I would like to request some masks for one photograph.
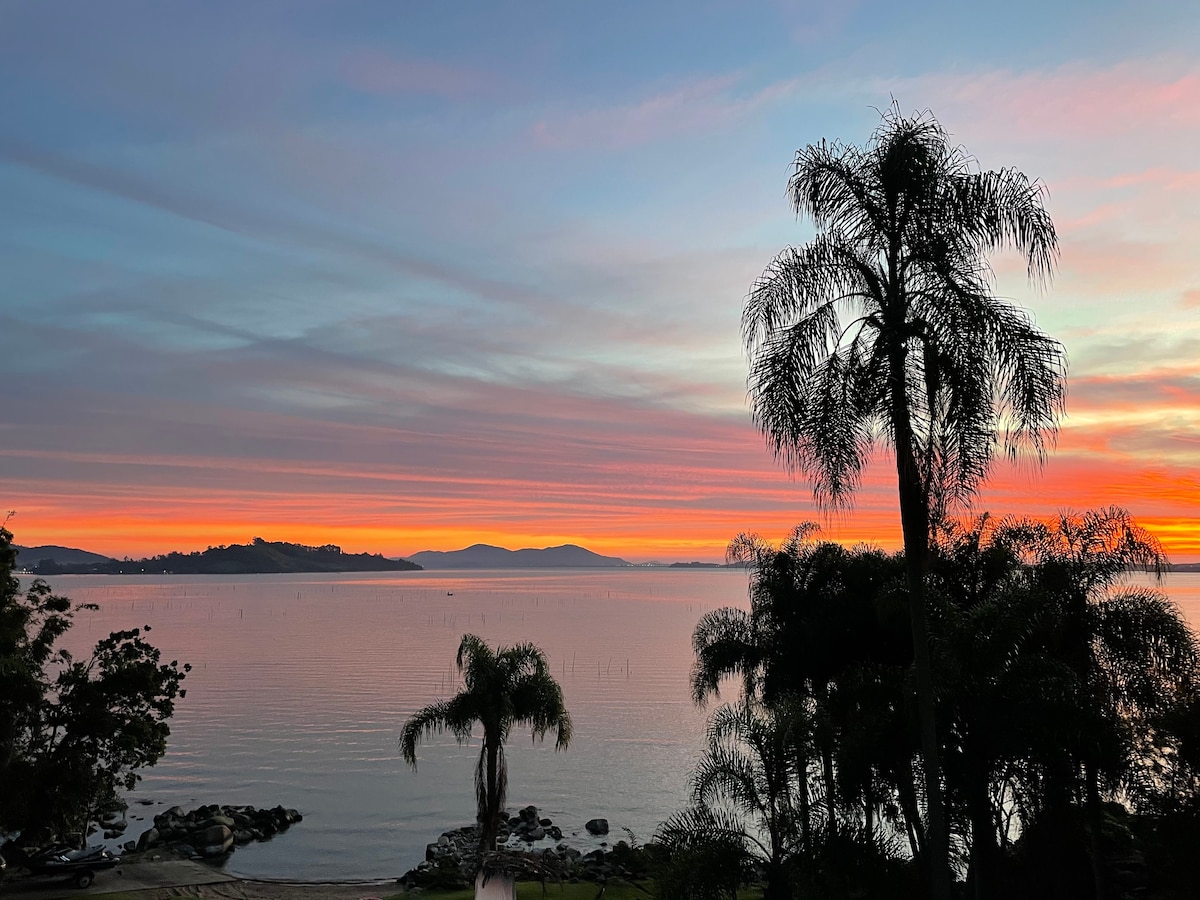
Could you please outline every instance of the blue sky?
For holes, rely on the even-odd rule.
[[[1200,124],[1200,11],[1186,3],[795,3],[517,4],[293,3],[0,3],[0,366],[9,389],[0,401],[0,484],[19,538],[134,553],[264,537],[321,541],[392,553],[458,547],[477,538],[513,546],[572,541],[634,557],[716,557],[737,530],[776,534],[814,513],[806,491],[775,466],[748,422],[738,321],[747,286],[781,247],[812,235],[783,198],[791,157],[808,141],[864,142],[893,96],[905,110],[930,108],[985,167],[1014,166],[1045,181],[1064,250],[1060,275],[1048,293],[1030,292],[1013,260],[997,259],[998,286],[1066,344],[1072,360],[1070,413],[1057,454],[1041,477],[1001,471],[982,505],[1027,513],[1119,501],[1157,530],[1177,554],[1200,554],[1195,520],[1200,269],[1197,262]],[[868,484],[855,515],[829,524],[835,536],[895,542],[894,503],[884,468]]]

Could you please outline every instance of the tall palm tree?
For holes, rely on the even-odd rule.
[[[1030,280],[1048,281],[1057,257],[1057,240],[1039,183],[1014,170],[983,171],[928,112],[905,118],[893,104],[864,148],[823,141],[798,151],[788,190],[795,211],[812,219],[819,233],[808,245],[783,251],[750,288],[741,329],[752,366],[748,382],[753,416],[777,458],[810,477],[817,502],[831,509],[848,505],[877,442],[894,450],[909,590],[915,676],[928,807],[932,895],[948,897],[950,876],[923,585],[932,526],[951,505],[968,502],[985,478],[998,443],[1010,457],[1028,449],[1041,462],[1064,405],[1065,358],[1060,344],[1038,331],[1023,311],[995,297],[987,253],[1009,247],[1025,255]]]
[[[450,730],[461,745],[470,739],[476,722],[483,728],[483,741],[475,773],[475,785],[481,854],[495,850],[501,812],[505,804],[507,781],[504,745],[513,726],[529,727],[535,739],[542,739],[552,728],[556,733],[556,749],[566,749],[572,736],[572,723],[564,703],[561,687],[552,676],[544,653],[530,642],[492,650],[481,638],[468,633],[462,637],[455,662],[464,679],[464,689],[448,700],[437,702],[415,712],[406,722],[399,742],[403,757],[416,770],[417,764],[416,747],[423,736]]]

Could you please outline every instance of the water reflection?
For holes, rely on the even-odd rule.
[[[59,578],[54,585],[77,600],[99,603],[99,613],[81,615],[69,646],[76,653],[110,630],[146,624],[165,657],[193,663],[185,700],[178,704],[168,755],[148,773],[135,797],[154,800],[155,806],[132,805],[130,813],[148,818],[166,806],[216,802],[295,806],[306,814],[304,823],[271,842],[239,849],[228,863],[231,871],[263,877],[340,878],[396,876],[423,858],[424,845],[443,829],[473,819],[472,780],[477,747],[458,747],[449,736],[423,743],[418,774],[405,767],[395,746],[400,727],[410,712],[456,690],[453,656],[463,632],[471,631],[496,644],[530,640],[545,649],[575,722],[575,740],[565,754],[515,733],[509,747],[510,805],[539,804],[568,834],[599,815],[647,839],[659,821],[684,802],[687,775],[700,743],[705,715],[689,701],[690,633],[700,615],[714,607],[746,603],[746,575],[739,571],[630,569],[232,577]]]
[[[692,706],[688,688],[691,631],[702,613],[719,606],[746,605],[746,575],[741,571],[631,569],[232,577],[54,578],[55,587],[79,601],[99,603],[100,612],[81,615],[67,645],[77,653],[111,630],[148,624],[165,657],[193,663],[172,729],[169,753],[134,795],[155,805],[132,805],[129,814],[145,818],[172,804],[227,803],[298,807],[305,822],[271,842],[238,849],[227,866],[241,875],[311,879],[396,877],[423,857],[424,845],[444,829],[473,819],[472,776],[478,747],[458,747],[448,736],[423,743],[416,775],[403,764],[395,745],[402,723],[414,710],[455,691],[454,653],[463,632],[475,632],[494,644],[530,640],[545,649],[574,719],[576,736],[565,754],[515,733],[509,746],[510,807],[536,803],[569,834],[596,815],[647,839],[661,820],[684,803],[687,776],[701,743],[705,712]],[[1200,623],[1200,574],[1170,575],[1165,586],[1194,626]]]

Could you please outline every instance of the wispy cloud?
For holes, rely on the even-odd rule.
[[[558,110],[547,114],[533,124],[531,134],[536,146],[558,150],[585,148],[594,151],[614,150],[681,137],[694,133],[731,128],[755,113],[793,95],[801,83],[800,79],[777,82],[761,87],[748,87],[744,76],[732,74],[698,79],[620,104],[581,110]]]
[[[878,84],[893,91],[904,102],[929,103],[940,115],[975,134],[1008,138],[1018,137],[1047,143],[1062,139],[1100,141],[1140,134],[1145,138],[1167,132],[1200,130],[1200,69],[1190,57],[1161,60],[1128,60],[1104,67],[1079,61],[1055,67],[1021,71],[997,69],[935,73]]]

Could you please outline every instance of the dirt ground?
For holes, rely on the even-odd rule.
[[[398,894],[402,888],[394,882],[375,884],[301,884],[239,880],[214,884],[165,888],[137,892],[138,900],[171,900],[175,898],[200,898],[204,900],[293,900],[376,900]]]
[[[403,888],[395,881],[321,884],[244,880],[196,861],[175,859],[135,859],[111,869],[98,872],[92,884],[80,890],[67,878],[9,877],[0,892],[12,900],[71,900],[93,896],[111,895],[126,900],[170,900],[174,898],[196,898],[200,900],[284,900],[291,897],[300,900],[375,900],[400,895]]]

